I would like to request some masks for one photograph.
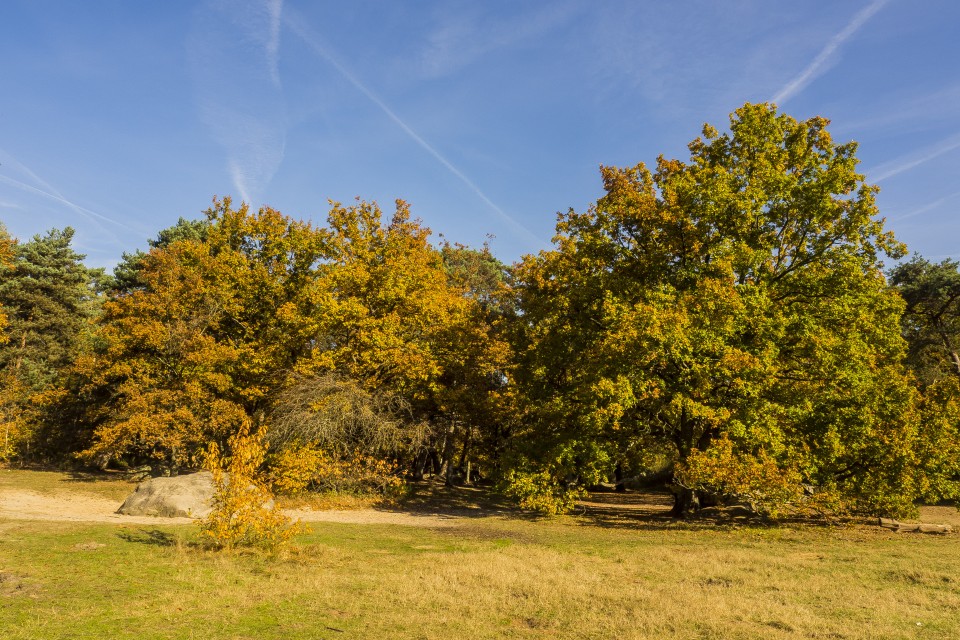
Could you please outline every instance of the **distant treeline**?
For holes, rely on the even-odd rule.
[[[956,500],[960,494],[960,275],[956,261],[902,260],[907,250],[883,225],[868,178],[857,173],[856,143],[835,144],[822,117],[799,122],[766,104],[746,105],[732,114],[727,134],[706,125],[684,161],[658,157],[656,167],[601,168],[604,194],[589,210],[559,215],[553,248],[506,266],[487,248],[430,242],[430,233],[399,200],[388,219],[375,203],[332,204],[325,226],[313,226],[266,207],[256,211],[217,199],[201,221],[181,220],[149,242],[149,252],[126,253],[112,274],[85,267],[67,228],[21,241],[0,237],[2,459],[125,469],[148,464],[156,473],[196,468],[210,442],[224,449],[233,433],[253,428],[270,444],[264,472],[285,492],[319,489],[390,491],[405,479],[437,474],[450,482],[488,481],[529,509],[562,512],[591,484],[663,481],[673,489],[678,516],[713,501],[742,501],[761,513],[845,511],[901,515],[922,500]]]

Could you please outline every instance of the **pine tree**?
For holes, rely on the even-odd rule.
[[[9,372],[14,372],[30,389],[39,390],[50,384],[60,370],[72,361],[87,319],[94,312],[96,293],[95,284],[101,271],[88,269],[82,262],[85,256],[74,251],[71,246],[74,230],[68,227],[63,230],[52,230],[43,236],[37,235],[27,242],[14,246],[13,267],[0,274],[0,300],[8,319],[8,342],[0,351],[0,365]]]

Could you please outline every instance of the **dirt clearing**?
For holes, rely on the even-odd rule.
[[[189,518],[169,518],[121,515],[116,513],[121,503],[109,499],[80,493],[51,494],[28,490],[0,489],[0,519],[109,523],[124,524],[188,524],[195,521]],[[434,528],[458,525],[464,518],[450,515],[406,513],[371,509],[318,511],[299,509],[284,511],[290,517],[306,522],[331,522],[357,524],[388,524]]]

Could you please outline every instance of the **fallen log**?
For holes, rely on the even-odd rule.
[[[910,532],[940,534],[947,534],[953,532],[953,526],[945,524],[907,523],[902,523],[896,520],[884,518],[879,518],[878,525],[899,532]]]

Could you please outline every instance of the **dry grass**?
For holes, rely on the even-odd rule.
[[[281,509],[300,510],[357,510],[392,506],[395,502],[376,495],[358,495],[342,493],[329,492],[325,493],[307,493],[291,496],[276,496],[276,503]]]
[[[193,548],[191,527],[148,529],[56,523],[0,522],[0,574],[11,576],[18,588],[0,594],[0,629],[4,638],[419,638],[847,638],[960,638],[960,545],[957,536],[899,535],[877,527],[718,525],[710,522],[678,523],[659,516],[660,505],[647,501],[615,514],[616,503],[599,496],[601,507],[576,517],[535,521],[484,505],[458,526],[436,529],[380,525],[313,524],[314,531],[277,556],[210,553]],[[458,505],[470,494],[453,492],[446,498]]]
[[[26,490],[44,494],[56,494],[60,495],[83,494],[114,500],[122,502],[137,485],[116,473],[78,472],[70,472],[24,469],[13,469],[0,466],[0,492],[4,489]]]

